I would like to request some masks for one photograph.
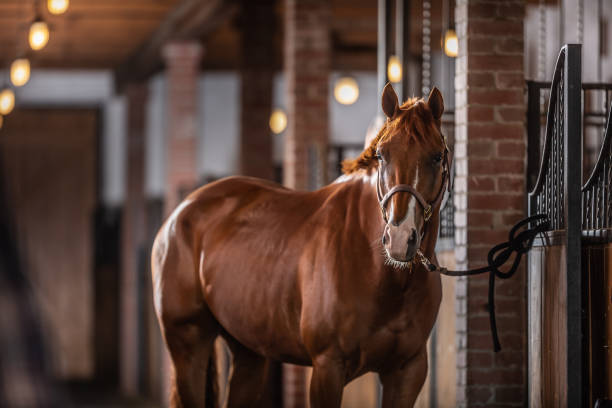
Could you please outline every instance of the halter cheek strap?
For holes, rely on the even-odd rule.
[[[381,172],[379,167],[378,173],[377,190],[378,199],[384,221],[388,223],[388,218],[386,208],[387,203],[396,193],[403,192],[410,193],[419,203],[423,209],[424,222],[428,222],[432,215],[433,211],[441,202],[446,188],[450,189],[449,177],[450,163],[448,148],[445,148],[443,160],[443,177],[441,186],[436,197],[431,203],[427,202],[421,194],[413,187],[407,184],[400,184],[393,187],[383,196],[381,189]]]

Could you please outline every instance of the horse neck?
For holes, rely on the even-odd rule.
[[[374,256],[382,257],[382,248],[380,243],[385,225],[382,217],[376,189],[377,177],[377,172],[374,170],[361,170],[351,174],[343,176],[336,180],[336,183],[345,182],[348,188],[357,190],[359,194],[350,194],[351,199],[357,201],[353,204],[359,208],[358,213],[350,212],[347,219],[348,222],[357,222],[365,233]],[[432,259],[437,241],[439,216],[435,211],[427,226],[427,231],[421,246],[421,251],[428,259]],[[357,216],[357,220],[349,218]]]

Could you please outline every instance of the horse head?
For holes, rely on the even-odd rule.
[[[449,181],[449,154],[444,138],[441,133],[441,119],[444,109],[443,99],[439,90],[434,88],[427,99],[411,99],[400,106],[396,93],[391,85],[387,83],[382,96],[382,109],[388,119],[378,134],[358,159],[344,164],[345,173],[361,168],[369,168],[376,172],[377,191],[384,224],[382,239],[383,247],[389,259],[406,265],[411,262],[422,244],[428,223],[437,222],[439,209],[445,187]],[[431,228],[429,233],[437,233],[437,228]]]

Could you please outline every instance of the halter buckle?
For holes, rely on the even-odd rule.
[[[424,221],[427,222],[431,218],[432,214],[432,207],[433,206],[429,205],[425,208],[424,209]]]

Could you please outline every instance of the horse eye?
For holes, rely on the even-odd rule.
[[[441,153],[439,153],[434,156],[434,159],[433,159],[436,164],[441,162],[443,157],[443,154]]]
[[[381,153],[379,152],[381,151],[376,151],[375,156],[375,158],[379,161],[383,161],[383,158]]]

